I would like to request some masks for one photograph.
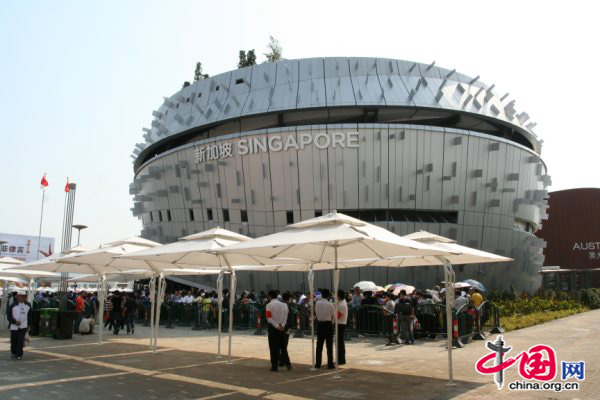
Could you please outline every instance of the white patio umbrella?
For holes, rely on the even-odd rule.
[[[452,264],[471,264],[501,262],[510,262],[512,259],[457,244],[455,240],[447,238],[424,231],[420,231],[404,236],[405,238],[427,244],[440,250],[449,252],[445,255],[406,257],[392,257],[382,260],[374,260],[365,264],[369,266],[404,267],[414,266],[443,265],[445,277],[446,307],[448,360],[449,380],[449,385],[453,385],[452,356],[452,307],[454,302],[455,278],[455,274],[452,268]]]
[[[336,311],[338,307],[337,295],[339,279],[340,260],[349,260],[367,258],[379,259],[395,256],[419,256],[448,254],[446,250],[441,250],[422,243],[406,239],[384,229],[337,212],[333,212],[324,216],[311,219],[290,225],[284,231],[226,247],[223,252],[234,254],[243,254],[268,258],[275,260],[288,259],[297,259],[302,260],[309,264],[320,264],[321,268],[334,270],[334,301]],[[335,317],[335,364],[337,372],[338,347],[337,349],[338,321]],[[311,301],[314,307],[314,297],[311,289]],[[284,268],[280,270],[293,270]]]
[[[99,303],[99,327],[103,323],[102,318],[106,293],[106,287],[105,274],[109,272],[121,272],[131,268],[122,268],[111,265],[114,257],[137,251],[151,247],[159,246],[160,244],[149,240],[137,237],[128,238],[108,243],[97,249],[74,253],[58,258],[57,268],[61,272],[91,274],[96,274],[98,277],[100,290],[98,291]],[[103,329],[99,329],[99,344],[102,344]]]
[[[158,327],[160,322],[160,306],[162,302],[165,288],[164,281],[164,271],[171,269],[184,269],[199,271],[209,269],[225,270],[230,272],[231,280],[229,314],[229,347],[228,351],[229,363],[231,363],[231,351],[233,316],[233,308],[236,283],[235,266],[262,266],[268,263],[276,264],[267,260],[262,260],[258,257],[233,254],[223,255],[222,249],[232,244],[248,241],[249,237],[217,227],[209,230],[184,237],[176,242],[115,258],[113,265],[126,266],[137,268],[147,265],[154,269],[160,275],[158,283],[159,287],[159,294],[156,321],[153,320],[153,313],[151,317],[153,325],[154,339],[150,344],[155,350]],[[219,298],[219,320],[222,314],[222,274],[217,281],[221,288]],[[221,331],[219,328],[219,349]]]
[[[377,286],[374,282],[370,281],[360,281],[353,285],[353,289],[358,287],[361,291],[375,291],[377,290]]]

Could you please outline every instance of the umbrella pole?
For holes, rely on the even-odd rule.
[[[237,280],[235,272],[231,268],[230,277],[231,281],[230,284],[230,288],[229,311],[229,338],[228,355],[228,359],[227,364],[232,364],[232,355],[231,357],[232,349],[232,341],[233,319],[233,309],[235,297],[236,285],[236,280]]]
[[[334,338],[335,354],[335,358],[334,362],[335,368],[335,373],[333,378],[338,379],[342,379],[339,375],[338,366],[338,307],[338,299],[337,295],[339,283],[338,255],[338,248],[336,243],[334,250],[335,263],[334,276],[334,308],[335,308],[334,312],[335,332]]]
[[[153,349],[154,327],[154,322],[156,298],[155,299],[156,292],[155,294],[156,289],[155,285],[156,281],[156,276],[152,276],[151,280],[150,278],[149,293],[151,306],[150,319],[150,348]]]
[[[32,278],[31,277],[29,284],[29,288],[27,298],[27,302],[31,304],[33,304],[32,303],[34,296],[35,284],[35,280]]]
[[[158,330],[160,322],[161,308],[164,298],[166,288],[166,284],[163,272],[159,275],[158,289],[159,287],[158,294],[158,298],[156,315],[155,330],[154,337],[153,350],[156,351],[157,347]]]
[[[99,321],[98,324],[98,329],[99,335],[98,340],[98,344],[102,344],[103,337],[104,319],[103,320],[104,315],[104,311],[106,284],[105,276],[103,273],[100,277],[98,284],[98,289],[99,287],[98,293],[99,309],[97,313]]]
[[[315,320],[314,308],[315,304],[314,299],[314,273],[312,264],[308,272],[308,276],[310,299],[310,318],[309,320],[311,324],[311,336],[312,358],[312,362],[310,370],[312,371],[316,371],[315,364],[315,332],[314,327],[315,323],[314,318]]]
[[[217,281],[218,301],[218,351],[217,358],[222,358],[221,353],[221,341],[222,319],[222,313],[223,291],[223,283],[224,273],[222,270],[219,274]]]
[[[454,301],[454,275],[451,264],[445,259],[443,259],[444,263],[443,265],[445,276],[446,307],[447,337],[448,359],[448,380],[447,386],[457,386],[453,381],[453,372],[452,349],[452,332],[453,334],[452,308]]]

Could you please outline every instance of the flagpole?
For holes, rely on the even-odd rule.
[[[38,241],[38,245],[36,257],[36,260],[39,259],[40,251],[41,239],[41,235],[43,216],[44,205],[45,193],[45,188],[43,188],[42,192],[43,192],[41,208],[41,212],[39,228]]]

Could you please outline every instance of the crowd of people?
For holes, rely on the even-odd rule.
[[[291,363],[287,348],[290,331],[295,328],[294,314],[302,310],[315,324],[317,339],[315,369],[322,366],[322,353],[325,346],[327,357],[327,368],[334,368],[333,345],[335,318],[338,318],[338,365],[345,365],[345,352],[344,337],[350,315],[364,306],[374,306],[383,312],[385,330],[389,345],[404,343],[411,346],[415,341],[415,324],[419,324],[424,338],[434,339],[440,325],[435,313],[445,302],[445,293],[438,285],[431,289],[407,293],[404,289],[394,295],[394,286],[386,291],[363,291],[358,286],[347,292],[338,290],[338,307],[336,311],[331,292],[327,289],[316,289],[314,311],[311,310],[310,295],[297,291],[280,293],[275,290],[257,292],[253,289],[235,295],[234,303],[237,307],[238,317],[253,325],[263,312],[267,322],[272,372],[284,366],[291,370]],[[134,334],[136,319],[149,320],[151,301],[146,287],[139,290],[126,292],[117,290],[110,292],[104,304],[102,328],[111,330],[115,336],[125,329],[127,334]],[[191,305],[198,313],[198,320],[201,328],[214,327],[218,314],[219,301],[217,292],[194,288],[187,290],[175,290],[165,295],[165,305],[170,306],[177,304]],[[11,353],[15,359],[22,357],[22,345],[32,308],[25,300],[26,296],[15,293],[9,302],[7,314],[11,329]],[[97,293],[83,291],[77,292],[68,292],[67,299],[72,302],[75,314],[74,333],[93,334],[99,303]],[[483,301],[483,295],[474,288],[468,291],[456,290],[453,308],[457,310],[469,304],[479,308]],[[39,292],[34,299],[40,304],[47,304],[53,300],[54,293]],[[224,288],[222,300],[222,309],[226,314],[230,306],[230,292]]]

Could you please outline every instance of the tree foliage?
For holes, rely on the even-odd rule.
[[[197,62],[194,74],[194,82],[204,79],[208,78],[209,76],[210,75],[206,74],[203,73],[202,64],[201,62]]]
[[[268,53],[263,53],[267,59],[267,62],[276,62],[282,59],[282,52],[283,50],[278,40],[273,37],[274,36],[269,36],[269,42],[267,45]]]
[[[188,81],[184,81],[183,86],[182,84],[182,89],[187,87],[190,86],[190,82]]]
[[[246,54],[246,51],[242,50],[239,51],[239,57],[238,68],[241,68],[251,66],[256,64],[256,58],[255,49],[250,49]]]

